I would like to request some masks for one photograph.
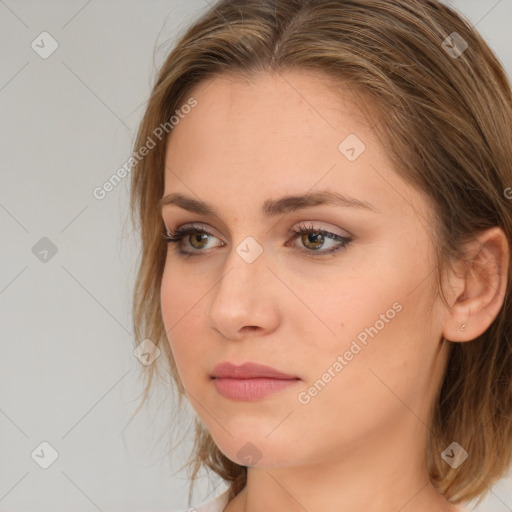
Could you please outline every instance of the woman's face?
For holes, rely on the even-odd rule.
[[[447,352],[441,342],[443,311],[435,291],[434,252],[428,232],[429,207],[423,195],[402,181],[395,173],[372,129],[377,119],[367,119],[358,108],[356,98],[347,95],[344,101],[325,85],[324,77],[299,71],[273,75],[263,73],[251,83],[224,75],[200,84],[192,93],[197,102],[172,130],[166,155],[165,194],[180,194],[190,200],[165,204],[161,212],[168,231],[193,226],[195,231],[175,243],[169,243],[161,289],[163,319],[178,371],[192,405],[224,455],[241,464],[262,467],[294,466],[337,459],[363,447],[376,458],[376,450],[398,453],[402,442],[411,450],[410,439],[417,439],[417,455],[424,451],[430,404],[442,378]],[[296,378],[288,381],[264,379],[212,379],[215,366],[223,361],[238,365],[249,362],[265,365]],[[192,208],[196,201],[205,202],[216,215]],[[349,198],[344,204],[337,195]],[[302,235],[292,231],[306,228]]]

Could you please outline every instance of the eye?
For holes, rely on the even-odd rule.
[[[188,225],[190,226],[181,227],[174,231],[167,230],[167,234],[163,238],[168,242],[177,243],[179,248],[179,254],[191,256],[192,252],[199,251],[204,252],[203,249],[209,248],[207,245],[208,241],[208,237],[216,237],[210,232],[202,227],[194,225]],[[194,251],[183,250],[184,243],[182,242],[186,239]]]
[[[293,228],[288,232],[294,235],[293,240],[300,239],[303,248],[299,249],[304,253],[308,253],[314,257],[333,253],[347,246],[353,239],[309,225],[301,224],[297,228]],[[175,231],[167,230],[167,235],[162,236],[168,243],[176,243],[179,250],[178,254],[182,257],[186,258],[198,255],[215,246],[208,246],[211,237],[216,238],[209,230],[197,225],[189,225],[176,229]],[[222,242],[216,246],[224,245]]]
[[[308,226],[302,223],[299,227],[291,229],[290,232],[296,235],[294,239],[299,238],[301,243],[306,249],[302,249],[308,252],[316,252],[321,255],[326,254],[333,253],[347,246],[352,240],[351,238],[343,236],[321,229],[316,228],[311,224]],[[332,242],[328,249],[324,248],[327,242]]]

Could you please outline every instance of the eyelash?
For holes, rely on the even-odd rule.
[[[313,257],[319,257],[334,253],[348,246],[353,238],[346,237],[321,229],[317,229],[311,223],[309,226],[302,224],[297,228],[293,228],[289,230],[289,234],[297,238],[302,235],[313,233],[318,234],[341,243],[339,246],[322,252],[318,252],[308,249],[302,249],[303,252],[309,253]],[[163,235],[163,239],[169,243],[178,243],[178,254],[184,258],[201,255],[203,251],[199,250],[192,252],[182,250],[182,240],[188,235],[195,233],[200,233],[215,237],[215,235],[204,228],[199,226],[191,225],[189,226],[172,231],[169,230],[167,235]]]

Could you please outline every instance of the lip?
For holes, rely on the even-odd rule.
[[[223,362],[216,365],[212,371],[211,376],[213,378],[249,379],[260,378],[265,378],[285,380],[290,380],[299,379],[299,377],[281,372],[271,367],[251,362],[247,362],[238,366],[228,362]]]
[[[210,376],[218,392],[223,396],[230,399],[240,401],[247,401],[259,399],[285,389],[302,380],[298,377],[281,372],[271,367],[250,362],[237,366],[229,362],[225,362],[217,365]]]
[[[257,400],[278,392],[296,384],[300,380],[296,379],[255,378],[249,379],[219,378],[214,378],[213,383],[219,393],[223,396],[232,400],[243,401]]]

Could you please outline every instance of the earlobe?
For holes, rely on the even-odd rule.
[[[460,264],[465,269],[462,276],[457,277],[458,285],[461,290],[445,317],[443,328],[443,337],[448,340],[456,342],[471,341],[485,332],[493,322],[503,305],[508,279],[509,257],[509,245],[505,234],[501,228],[495,227],[485,231],[467,245],[468,259]]]

